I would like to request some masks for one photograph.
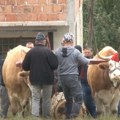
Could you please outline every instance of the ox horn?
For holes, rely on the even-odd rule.
[[[112,58],[113,55],[109,56],[102,56],[98,53],[97,52],[97,56],[101,59],[108,61]]]

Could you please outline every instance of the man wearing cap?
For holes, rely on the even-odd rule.
[[[83,99],[82,97],[81,87],[78,78],[79,73],[78,72],[78,65],[79,63],[85,65],[90,63],[94,64],[104,61],[102,60],[93,60],[85,58],[80,51],[75,48],[73,42],[74,42],[74,38],[72,34],[71,33],[67,33],[65,34],[64,34],[62,42],[63,46],[62,47],[57,49],[55,53],[58,59],[58,72],[62,86],[64,94],[66,100],[65,109],[65,114],[67,119],[70,119],[78,116]],[[75,103],[73,106],[73,102]],[[76,103],[76,107],[75,105]],[[75,106],[75,110],[74,108]]]
[[[26,71],[30,71],[29,79],[30,79],[32,94],[32,115],[36,117],[39,117],[40,115],[40,107],[41,90],[42,92],[42,117],[50,119],[51,115],[51,100],[52,88],[54,81],[54,75],[53,73],[56,68],[57,70],[58,65],[58,61],[57,58],[53,52],[45,46],[46,40],[45,36],[43,33],[39,32],[36,37],[35,42],[35,47],[30,50],[26,55],[24,59],[22,64],[22,68]]]
[[[63,47],[57,49],[55,53],[57,56],[59,65],[58,66],[58,70],[64,93],[65,99],[66,99],[65,110],[65,114],[67,119],[70,119],[76,117],[79,113],[82,102],[82,97],[81,88],[80,84],[78,80],[78,64],[80,60],[81,62],[81,64],[88,64],[89,62],[89,60],[84,57],[74,46],[73,41],[74,43],[74,38],[72,34],[70,33],[66,33],[63,38],[62,43],[63,41],[64,46],[61,46]],[[77,105],[77,112],[72,111],[73,107],[73,102],[74,100]]]

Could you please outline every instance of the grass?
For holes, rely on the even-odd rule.
[[[74,120],[120,120],[120,117],[114,115],[108,115],[108,116],[106,115],[106,116],[101,116],[95,119],[94,119],[91,116],[86,116],[82,118],[79,117],[79,118],[74,119]],[[21,117],[20,113],[19,115],[13,116],[14,115],[8,114],[8,118],[6,120],[46,120],[41,118],[34,118],[31,115],[27,116],[25,118]],[[65,119],[56,119],[56,120],[65,120]],[[52,119],[52,120],[55,120],[55,119]],[[0,120],[2,120],[1,118]],[[47,119],[48,120],[48,119]],[[72,120],[73,120],[73,119]]]
[[[86,115],[85,116],[81,118],[81,117],[75,119],[73,120],[120,120],[120,115],[119,117],[116,115],[102,115],[95,119],[94,119],[90,116]],[[30,112],[26,113],[26,117],[23,118],[21,114],[22,113],[20,113],[15,116],[12,115],[11,111],[9,111],[8,114],[8,118],[4,120],[44,120],[46,119],[38,118],[33,118],[31,114],[30,116]],[[64,119],[53,119],[55,118],[51,119],[52,120],[66,120]],[[1,117],[0,120],[2,120]],[[48,118],[47,120],[49,120]]]

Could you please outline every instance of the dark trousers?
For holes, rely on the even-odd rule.
[[[10,102],[9,101],[7,90],[4,86],[0,86],[1,88],[0,92],[1,96],[1,108],[2,114],[1,112],[2,116],[6,117],[7,115]]]
[[[120,103],[119,101],[118,110],[118,115],[120,118]]]
[[[80,111],[81,105],[83,101],[82,87],[81,86],[79,81],[78,80],[78,75],[63,75],[65,76],[60,76],[61,83],[63,88],[63,92],[66,100],[65,109],[66,117],[69,118],[77,117]]]
[[[83,94],[83,99],[86,107],[88,111],[89,114],[90,112],[90,115],[94,118],[96,118],[96,113],[97,115],[96,111],[96,107],[95,102],[92,95],[91,90],[88,84],[84,83],[80,83],[82,84]]]

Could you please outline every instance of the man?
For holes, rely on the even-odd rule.
[[[34,46],[35,45],[31,42],[27,42],[26,45],[27,48],[33,48]]]
[[[96,118],[96,107],[95,102],[92,95],[90,87],[88,83],[87,77],[87,73],[88,65],[83,65],[85,66],[81,66],[81,68],[79,72],[80,72],[80,77],[83,93],[83,99],[88,112],[89,114],[90,112],[90,115],[94,118]],[[93,57],[93,53],[91,48],[87,47],[85,48],[84,48],[83,52],[85,57],[89,59],[91,59]]]
[[[2,69],[3,61],[5,60],[1,60],[0,67],[0,89],[1,103],[1,110],[0,117],[5,118],[3,119],[7,118],[8,110],[9,106],[10,102],[9,104],[9,99],[6,87],[5,86],[2,76]]]
[[[29,77],[31,85],[32,91],[32,115],[36,117],[39,117],[40,115],[40,107],[41,90],[42,92],[42,116],[47,119],[47,118],[50,119],[51,115],[51,102],[52,88],[54,81],[54,77],[53,73],[56,68],[57,70],[58,65],[58,61],[57,58],[52,51],[45,46],[46,40],[45,35],[43,33],[39,32],[36,37],[35,42],[35,47],[30,50],[26,55],[23,61],[22,66],[25,71],[30,71],[30,73]]]
[[[88,63],[94,64],[99,63],[104,61],[102,60],[93,60],[85,58],[80,51],[75,48],[73,42],[74,44],[74,38],[72,34],[70,33],[65,33],[62,42],[63,46],[62,47],[57,49],[55,53],[57,56],[59,65],[58,66],[58,75],[59,75],[63,90],[64,95],[66,100],[65,109],[65,114],[67,119],[70,119],[78,116],[82,102],[82,95],[80,83],[78,79],[78,74],[79,76],[78,69],[78,64],[80,63],[85,65],[86,64],[90,64]],[[73,101],[76,104],[78,105],[73,105]],[[75,106],[75,111],[74,109]]]
[[[81,64],[86,64],[90,63],[90,60],[86,59],[73,45],[74,39],[73,35],[70,33],[66,33],[63,38],[62,43],[63,41],[64,46],[61,46],[63,47],[57,49],[55,53],[57,56],[59,64],[58,67],[58,73],[60,76],[60,78],[64,94],[66,100],[65,109],[65,114],[67,119],[70,119],[78,116],[82,102],[82,97],[81,88],[80,84],[78,80],[78,63],[81,62]],[[74,100],[77,105],[77,109],[76,112],[74,112],[73,107],[73,102]]]

